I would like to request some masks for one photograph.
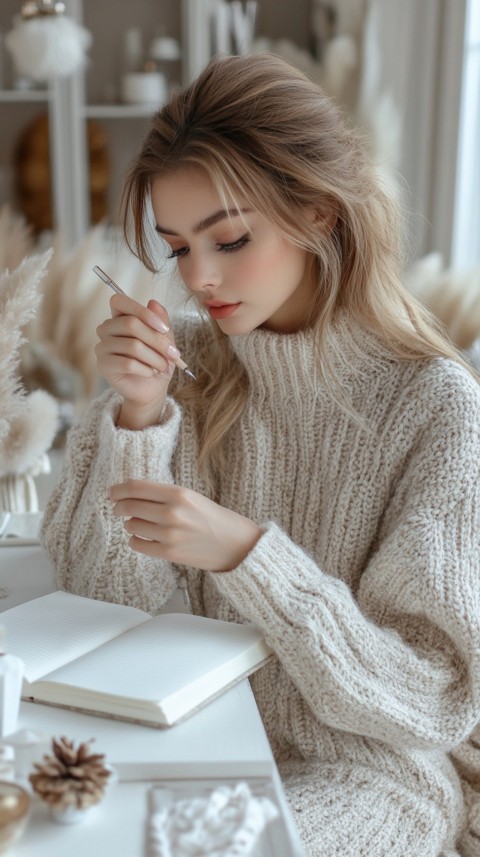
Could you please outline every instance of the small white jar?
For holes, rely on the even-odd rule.
[[[132,72],[124,75],[121,82],[121,95],[123,102],[131,104],[145,104],[160,108],[166,101],[168,96],[166,79],[164,75],[158,72]]]
[[[6,654],[3,650],[2,640],[3,636],[3,628],[0,631],[0,736],[2,738],[15,732],[17,727],[24,672],[24,662],[18,657],[11,654]]]

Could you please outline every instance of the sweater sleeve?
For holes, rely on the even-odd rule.
[[[108,496],[110,486],[130,478],[147,479],[168,483],[173,482],[170,464],[178,433],[181,415],[178,404],[168,397],[158,425],[139,432],[116,428],[115,423],[121,401],[115,393],[108,391],[92,403],[83,420],[70,431],[61,477],[50,498],[43,519],[41,541],[54,566],[56,583],[59,588],[84,596],[135,606],[151,612],[159,609],[176,588],[175,574],[168,563],[141,555],[131,550],[122,520],[112,514],[113,505]]]
[[[274,651],[316,718],[329,726],[398,745],[451,748],[459,744],[470,732],[480,717],[480,472],[480,412],[478,392],[472,382],[470,396],[445,395],[429,425],[407,457],[407,464],[381,520],[378,540],[355,591],[323,569],[271,521],[266,525],[264,534],[240,566],[231,572],[215,575],[215,584],[245,619],[261,627]]]

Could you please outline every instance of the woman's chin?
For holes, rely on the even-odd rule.
[[[216,323],[223,333],[230,336],[237,335],[245,335],[251,332],[259,326],[260,326],[261,322],[257,324],[247,319],[243,319],[231,317],[232,318],[221,319],[217,319]]]

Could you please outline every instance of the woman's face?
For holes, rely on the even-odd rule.
[[[170,248],[170,256],[177,259],[179,272],[186,286],[227,335],[245,334],[260,326],[279,332],[295,331],[305,323],[315,290],[309,262],[310,254],[284,238],[266,218],[240,201],[241,213],[234,209],[226,211],[214,186],[204,171],[193,168],[155,179],[152,186],[152,201],[157,231]]]

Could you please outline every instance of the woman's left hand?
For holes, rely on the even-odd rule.
[[[233,570],[248,554],[262,534],[261,528],[248,518],[217,504],[199,493],[181,486],[131,479],[124,483],[115,485],[110,490],[110,498],[114,503],[114,514],[126,518],[124,525],[127,532],[131,535],[130,546],[137,552],[171,562],[216,572]]]

